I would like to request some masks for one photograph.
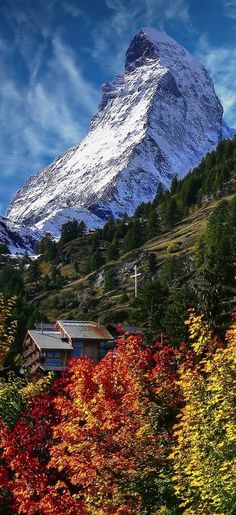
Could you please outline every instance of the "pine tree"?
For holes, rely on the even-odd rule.
[[[160,230],[159,216],[158,215],[156,209],[152,209],[148,217],[146,231],[146,238],[147,240],[153,238],[159,234]]]

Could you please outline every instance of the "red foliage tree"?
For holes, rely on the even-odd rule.
[[[50,392],[33,398],[12,430],[4,428],[1,435],[1,454],[0,485],[4,502],[10,504],[11,512],[32,515],[59,515],[66,509],[68,515],[91,514],[134,514],[144,512],[157,512],[167,502],[170,508],[176,503],[172,490],[170,464],[167,458],[172,444],[172,423],[182,401],[181,394],[177,381],[179,363],[185,362],[192,367],[193,354],[183,345],[177,350],[165,345],[158,344],[153,348],[145,348],[140,335],[119,340],[116,350],[110,353],[97,365],[86,358],[73,360],[61,378],[55,382]]]
[[[1,446],[2,450],[1,457],[2,466],[0,470],[0,489],[2,497],[2,505],[8,507],[10,513],[23,513],[29,515],[39,514],[52,515],[61,514],[66,503],[68,509],[67,513],[73,515],[85,512],[81,503],[75,503],[68,490],[66,483],[61,480],[55,472],[47,469],[50,447],[52,443],[52,426],[58,422],[58,418],[53,401],[56,392],[41,394],[30,401],[28,408],[24,412],[11,431],[2,424],[1,439]]]

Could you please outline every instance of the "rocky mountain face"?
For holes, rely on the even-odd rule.
[[[27,227],[20,224],[15,223],[4,217],[0,215],[0,243],[5,243],[7,246],[11,254],[21,254],[25,252],[32,254],[36,243],[38,241],[42,238],[43,234],[38,231],[38,230]]]
[[[168,187],[175,175],[182,177],[199,163],[206,153],[214,149],[221,139],[232,137],[236,132],[228,127],[223,119],[223,110],[220,102],[216,95],[213,83],[208,73],[198,61],[172,39],[163,33],[149,29],[143,29],[133,39],[127,51],[124,73],[115,77],[113,81],[102,86],[102,96],[98,111],[91,123],[91,129],[85,138],[36,175],[30,177],[23,188],[18,192],[9,209],[8,215],[15,223],[19,223],[58,235],[61,225],[69,219],[75,218],[84,221],[89,228],[101,227],[110,216],[120,217],[125,213],[131,215],[140,203],[149,201],[154,198],[158,184]]]

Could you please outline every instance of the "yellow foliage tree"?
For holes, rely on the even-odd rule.
[[[4,297],[2,293],[0,293],[0,370],[4,369],[4,361],[7,354],[14,340],[17,323],[13,318],[13,310],[15,303],[15,299],[11,298],[7,300]]]
[[[236,360],[236,329],[234,321],[227,334],[227,347],[222,345],[212,352],[216,342],[207,328],[206,324],[192,313],[190,326],[195,349],[199,354],[205,348],[207,353],[194,370],[183,369],[180,373],[180,382],[185,400],[185,406],[179,416],[179,422],[174,427],[177,443],[170,458],[173,462],[175,490],[177,495],[182,501],[185,515],[230,514],[234,515],[236,507],[236,462],[235,458],[236,444],[236,384],[235,380]]]

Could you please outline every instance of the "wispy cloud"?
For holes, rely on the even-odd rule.
[[[161,0],[157,1],[153,0],[145,0],[145,4],[147,9],[147,22],[150,23],[154,18],[156,22],[158,18],[162,23],[168,20],[174,19],[175,20],[179,20],[185,23],[189,23],[190,19],[189,8],[188,3],[184,0],[177,0],[169,1]]]
[[[236,97],[235,93],[236,75],[236,48],[223,46],[221,47],[215,47],[210,44],[206,36],[202,36],[199,41],[197,55],[199,59],[205,66],[210,73],[215,85],[215,88],[224,108],[225,116],[226,120],[232,127],[236,128]]]
[[[1,53],[0,58],[1,81],[0,98],[0,119],[1,135],[0,144],[1,166],[0,189],[0,202],[1,206],[11,199],[15,190],[23,184],[28,176],[37,171],[50,162],[66,149],[80,141],[87,129],[89,118],[96,110],[99,99],[99,88],[95,86],[86,78],[81,66],[78,55],[63,38],[58,26],[56,31],[51,21],[52,13],[52,7],[55,1],[49,2],[50,8],[46,9],[48,16],[43,20],[42,13],[38,16],[32,12],[32,7],[24,10],[20,9],[21,0],[19,0],[19,8],[11,10],[0,9],[8,30],[7,34],[1,35],[0,42]]]
[[[105,0],[106,5],[111,14],[110,19],[96,24],[96,27],[92,30],[93,46],[89,50],[91,55],[101,67],[108,69],[112,73],[116,73],[122,70],[124,62],[124,55],[131,38],[137,31],[143,27],[152,26],[161,29],[165,29],[165,24],[174,21],[175,25],[179,25],[186,30],[191,29],[191,22],[187,0]]]
[[[223,2],[224,14],[230,18],[235,19],[236,19],[236,0],[223,0]]]
[[[72,16],[76,18],[83,16],[84,16],[84,12],[83,11],[76,3],[71,3],[73,2],[68,3],[67,1],[63,2],[62,1],[62,6],[65,12]]]
[[[40,161],[40,156],[56,154],[78,141],[84,133],[87,124],[88,116],[95,112],[98,101],[98,90],[85,80],[72,53],[59,39],[54,39],[53,44],[53,55],[48,65],[48,72],[38,80],[32,81],[29,89],[16,84],[13,80],[6,79],[2,81],[0,118],[2,125],[8,121],[9,127],[9,133],[7,130],[7,141],[2,141],[1,157],[3,174],[15,174],[15,169],[6,165],[9,161],[9,144],[11,148],[11,155],[17,155],[20,149],[24,149],[24,153],[32,155],[32,162]],[[17,157],[16,168],[18,162]]]

